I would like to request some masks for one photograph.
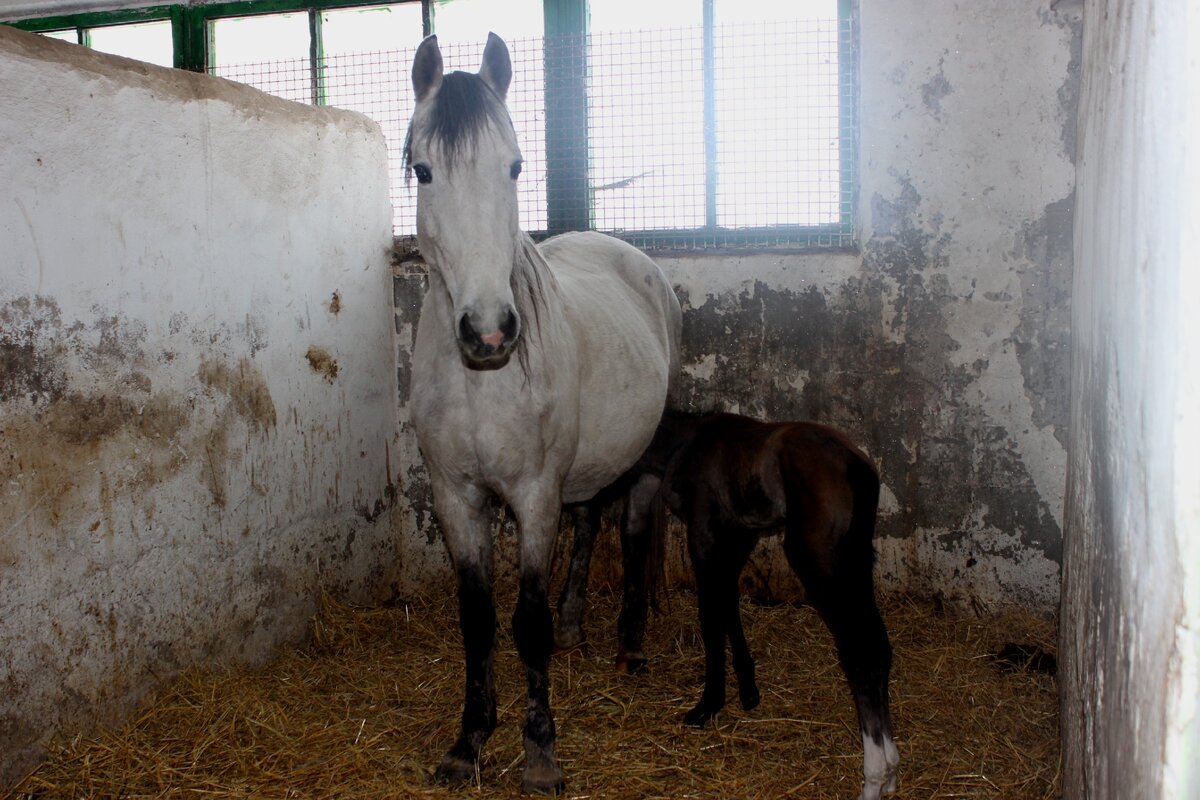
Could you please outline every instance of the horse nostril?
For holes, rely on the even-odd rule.
[[[513,309],[510,307],[506,312],[506,316],[500,327],[500,331],[503,333],[506,340],[510,340],[515,339],[518,331],[518,319]]]
[[[469,315],[464,313],[459,320],[459,340],[465,344],[473,344],[479,341],[480,338],[469,318]]]
[[[515,340],[519,331],[519,318],[510,305],[502,313],[499,326],[495,328],[483,328],[489,333],[481,333],[476,317],[472,312],[465,312],[458,318],[457,333],[460,346],[469,359],[489,358],[495,355],[499,357],[509,344]]]

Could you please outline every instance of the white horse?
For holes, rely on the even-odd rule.
[[[486,504],[494,495],[511,507],[519,527],[520,582],[512,632],[527,673],[524,790],[555,793],[565,786],[554,750],[555,729],[548,698],[552,624],[546,589],[562,504],[587,501],[631,467],[651,440],[679,372],[680,305],[669,284],[653,260],[630,245],[597,233],[568,233],[537,246],[519,229],[516,185],[523,161],[504,101],[511,78],[511,63],[505,42],[491,34],[479,73],[444,73],[436,36],[425,39],[414,57],[412,78],[417,100],[406,145],[406,162],[418,180],[417,231],[419,247],[430,267],[429,284],[418,327],[413,364],[411,416],[430,474],[437,516],[458,577],[459,610],[465,656],[466,688],[460,736],[443,758],[434,777],[454,784],[473,778],[481,749],[497,723],[494,683],[495,610],[492,598],[492,536]]]

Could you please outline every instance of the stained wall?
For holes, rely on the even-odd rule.
[[[939,598],[951,606],[982,611],[1012,605],[1051,614],[1058,603],[1066,460],[1076,126],[1083,11],[1077,2],[864,2],[860,4],[860,246],[855,252],[812,254],[776,251],[655,255],[684,303],[685,396],[690,408],[724,408],[770,419],[807,418],[842,426],[878,461],[885,482],[878,540],[880,581],[885,588]],[[405,576],[414,587],[448,571],[429,505],[428,486],[406,418],[406,375],[424,281],[418,263],[397,266],[396,294],[404,484]],[[766,597],[796,597],[799,591],[776,545],[764,545],[746,574],[748,588]],[[619,570],[611,545],[597,554],[598,581]],[[687,581],[686,565],[676,556],[674,578]]]
[[[399,562],[386,512],[394,490],[389,468],[395,412],[388,261],[391,238],[384,141],[377,126],[359,115],[292,104],[218,79],[156,68],[0,26],[0,330],[0,787],[30,767],[51,735],[118,720],[158,685],[192,664],[253,663],[303,636],[321,590],[368,602],[387,590]]]
[[[1195,309],[1200,290],[1200,162],[1194,145],[1200,132],[1200,67],[1194,48],[1200,10],[1186,2],[1088,0],[1083,64],[1073,325],[1074,340],[1063,595],[1059,647],[1064,798],[1194,798],[1200,796],[1200,380],[1200,321]]]

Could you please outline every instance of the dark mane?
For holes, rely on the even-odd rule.
[[[445,75],[435,97],[428,125],[420,134],[427,141],[437,141],[444,150],[452,166],[465,146],[474,142],[482,131],[493,125],[501,129],[512,128],[511,119],[503,102],[496,94],[477,74],[457,71]],[[414,131],[410,124],[403,151],[403,164],[406,172],[411,165],[411,147]]]

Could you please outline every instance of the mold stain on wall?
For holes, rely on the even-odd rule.
[[[306,351],[306,359],[312,371],[320,375],[329,383],[334,383],[338,375],[339,367],[337,360],[323,347],[313,345]]]
[[[150,687],[202,653],[254,652],[256,637],[285,617],[302,620],[307,612],[293,606],[311,604],[311,587],[268,555],[274,538],[290,543],[294,532],[289,528],[259,540],[263,527],[278,524],[314,527],[309,553],[293,552],[287,558],[321,558],[326,568],[368,560],[378,583],[396,555],[376,535],[358,535],[391,508],[395,492],[388,479],[379,499],[366,498],[331,521],[270,515],[270,437],[279,438],[280,417],[264,373],[249,355],[232,360],[214,353],[253,349],[245,330],[200,332],[181,315],[171,319],[167,338],[156,343],[144,325],[98,309],[91,321],[65,321],[53,299],[23,296],[0,306],[0,356],[4,369],[0,393],[0,582],[0,604],[14,620],[50,615],[36,633],[11,626],[4,636],[23,635],[30,647],[0,654],[0,751],[35,754],[48,732],[66,720],[112,722]],[[233,607],[216,610],[210,597],[180,600],[205,618],[203,622],[154,609],[142,581],[153,572],[155,585],[189,596],[188,573],[196,569],[208,581],[242,569],[222,562],[240,551],[248,574],[245,583],[227,594]],[[30,718],[2,698],[19,698],[27,705],[43,693],[56,694],[57,719]],[[179,376],[182,355],[170,348],[198,342],[218,345],[189,376]],[[243,521],[232,500],[245,503],[247,484],[266,514]],[[230,616],[243,635],[227,641],[211,629],[212,617]],[[292,408],[289,418],[304,438],[323,435]],[[314,487],[327,477],[314,459],[302,465]],[[207,552],[205,564],[179,563],[180,555]],[[48,669],[50,664],[76,664],[62,671]],[[52,586],[53,600],[37,595]]]

